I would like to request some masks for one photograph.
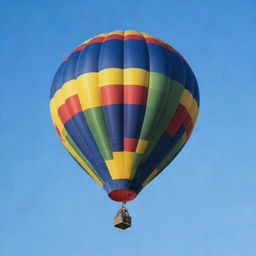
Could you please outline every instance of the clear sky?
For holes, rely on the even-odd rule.
[[[119,255],[126,256],[171,256],[253,256],[256,252],[256,158],[255,119],[256,102],[255,70],[256,54],[256,2],[246,0],[234,1],[161,1],[131,0],[79,1],[17,1],[0,1],[0,64],[1,80],[0,95],[0,131],[1,137],[0,160],[0,256],[85,256]],[[58,66],[66,55],[84,40],[101,33],[116,30],[133,29],[155,35],[169,43],[184,55],[190,64],[198,80],[201,97],[201,107],[197,124],[190,141],[171,165],[140,193],[137,199],[127,205],[133,220],[133,227],[124,231],[113,228],[112,219],[120,205],[108,199],[107,194],[83,172],[67,153],[55,133],[49,113],[49,92],[52,79]]]

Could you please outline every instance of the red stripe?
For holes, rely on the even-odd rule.
[[[144,87],[145,86],[133,85],[125,85],[124,88],[124,104],[134,104],[145,105],[147,100],[147,94],[148,88]]]
[[[116,104],[123,104],[123,85],[109,85],[101,87],[100,86],[100,90],[102,102],[103,105]]]
[[[128,40],[133,39],[141,40],[145,41],[145,38],[141,36],[137,35],[128,35],[124,37],[124,40]]]
[[[186,108],[181,104],[179,104],[173,117],[168,126],[166,130],[171,136],[174,136],[178,130],[180,126],[183,122],[186,116],[187,112]]]
[[[192,121],[190,116],[191,115],[187,114],[183,122],[184,127],[187,129],[190,125]]]
[[[114,39],[123,40],[124,38],[124,36],[123,35],[113,34],[108,36],[107,36],[104,41]]]
[[[81,50],[85,48],[86,44],[83,44],[81,45],[76,48],[74,48],[76,49],[72,52],[77,51]]]
[[[82,108],[79,99],[78,95],[74,95],[66,99],[65,103],[59,107],[58,112],[58,114],[63,124],[65,124],[67,120],[69,120],[73,115],[77,114],[77,113],[82,111]]]
[[[137,145],[138,143],[138,139],[130,138],[124,138],[124,151],[129,152],[135,152],[136,150]]]
[[[69,119],[68,109],[67,108],[65,104],[61,105],[58,109],[58,114],[63,124]]]
[[[94,43],[101,42],[103,42],[105,38],[106,37],[96,37],[87,42],[87,45]]]
[[[71,115],[73,115],[77,113],[82,111],[82,109],[79,99],[78,95],[74,95],[66,99],[66,103],[65,103],[67,106]]]

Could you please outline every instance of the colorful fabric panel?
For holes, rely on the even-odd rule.
[[[72,156],[78,163],[97,183],[103,187],[113,200],[122,201],[131,200],[176,157],[189,138],[193,129],[197,118],[199,105],[199,91],[196,79],[186,60],[171,46],[155,37],[148,34],[135,31],[114,31],[114,32],[102,34],[86,41],[77,47],[70,55],[65,58],[56,73],[51,87],[50,98],[50,110],[55,128],[62,142]],[[117,189],[122,192],[117,198],[111,197]],[[125,191],[130,191],[133,196],[129,197]]]

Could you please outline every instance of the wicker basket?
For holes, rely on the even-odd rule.
[[[125,229],[131,226],[131,218],[130,216],[126,214],[118,213],[114,218],[114,226],[121,229]]]

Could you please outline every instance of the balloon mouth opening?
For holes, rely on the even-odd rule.
[[[125,202],[133,200],[137,195],[135,192],[127,189],[115,189],[117,190],[113,190],[107,195],[113,200],[119,202]]]

